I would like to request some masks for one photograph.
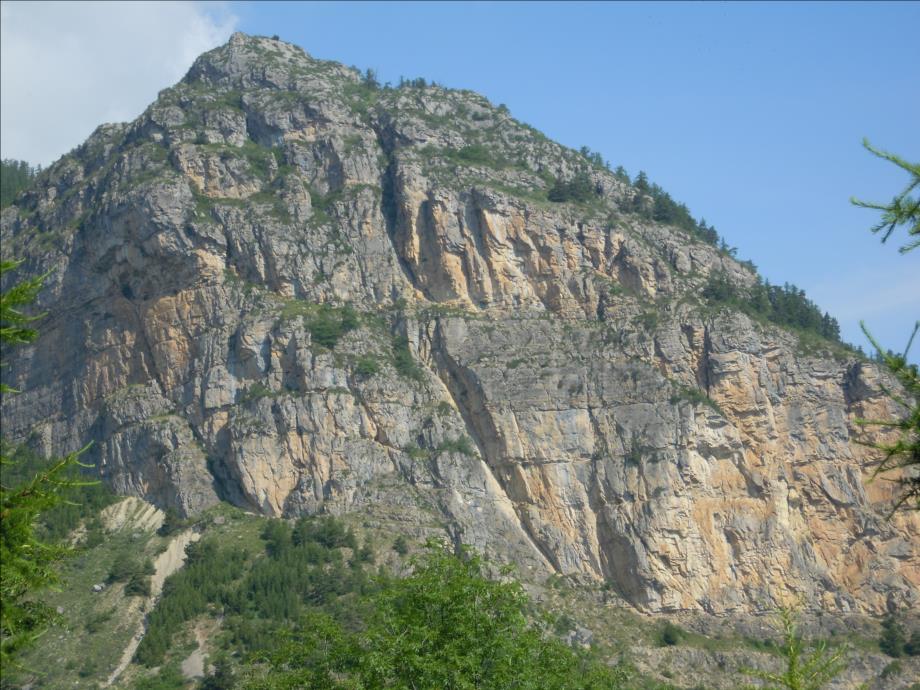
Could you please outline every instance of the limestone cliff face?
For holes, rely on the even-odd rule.
[[[40,301],[48,311],[37,346],[14,353],[6,378],[25,392],[3,401],[4,432],[56,454],[88,442],[102,477],[116,489],[191,514],[223,498],[271,515],[356,511],[416,534],[440,530],[539,576],[554,572],[607,581],[641,610],[751,611],[799,596],[827,610],[872,612],[920,603],[920,523],[915,516],[885,520],[891,497],[886,483],[866,484],[871,456],[853,441],[853,418],[886,411],[875,367],[838,351],[804,351],[795,335],[702,302],[699,291],[714,270],[743,286],[757,279],[747,267],[679,230],[619,212],[638,192],[602,169],[591,169],[598,196],[591,204],[547,203],[545,191],[555,177],[570,178],[585,161],[473,94],[432,87],[370,89],[352,69],[312,59],[291,44],[239,34],[202,58],[131,125],[106,125],[42,176],[39,186],[2,214],[3,252],[25,257],[28,272],[52,271]]]

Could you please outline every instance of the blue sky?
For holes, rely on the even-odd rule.
[[[713,225],[773,282],[794,282],[839,319],[847,340],[864,343],[857,323],[861,317],[887,346],[902,349],[914,320],[920,318],[920,250],[904,257],[897,253],[896,237],[883,247],[868,231],[876,217],[849,204],[849,196],[888,200],[907,183],[907,175],[870,156],[860,145],[862,137],[914,160],[920,159],[920,3],[717,4],[485,3],[402,3],[334,4],[257,3],[232,6],[242,31],[279,36],[304,47],[311,55],[376,69],[382,81],[420,75],[451,87],[473,89],[510,108],[513,115],[570,147],[589,146],[633,174],[640,169]]]
[[[773,283],[794,282],[840,321],[845,339],[864,345],[857,321],[864,318],[885,346],[901,349],[920,311],[920,250],[901,257],[896,238],[884,246],[868,232],[877,216],[849,205],[850,195],[887,201],[908,182],[906,174],[866,153],[860,144],[862,137],[915,161],[920,158],[920,3],[641,3],[390,3],[0,2],[0,110],[0,154],[46,165],[84,140],[99,122],[132,119],[167,86],[181,78],[196,54],[225,41],[232,30],[282,37],[318,57],[376,69],[382,81],[421,76],[452,87],[473,89],[510,108],[513,115],[571,147],[589,146],[634,175],[639,169],[709,222]],[[920,361],[920,343],[911,358]]]

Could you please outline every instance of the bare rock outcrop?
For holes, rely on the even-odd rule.
[[[37,186],[1,214],[3,251],[24,257],[30,273],[51,272],[39,306],[49,311],[36,346],[13,353],[5,379],[25,392],[3,400],[4,432],[53,454],[94,442],[91,453],[101,475],[114,489],[190,515],[224,499],[270,515],[358,511],[403,531],[441,531],[538,576],[556,572],[609,583],[642,610],[756,611],[799,598],[828,611],[873,613],[920,604],[920,519],[902,514],[887,520],[892,488],[868,481],[873,456],[853,440],[856,417],[890,414],[875,366],[828,342],[806,350],[795,334],[702,298],[701,289],[715,273],[742,289],[758,280],[750,267],[682,230],[632,213],[637,189],[524,125],[476,94],[433,86],[377,89],[352,70],[313,58],[280,41],[235,34],[228,44],[200,57],[183,81],[162,94],[133,124],[101,126],[87,142],[43,173]],[[546,189],[585,168],[595,191],[590,203],[549,203]]]

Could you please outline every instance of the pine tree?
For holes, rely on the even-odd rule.
[[[0,162],[0,209],[4,208],[12,203],[18,194],[30,186],[39,169],[31,167],[26,161],[5,159]]]
[[[551,201],[559,203],[572,201],[581,203],[590,201],[598,195],[599,191],[586,170],[581,169],[574,175],[572,179],[567,181],[560,179],[556,180],[553,187],[547,192],[547,198]]]
[[[222,655],[218,657],[214,664],[213,670],[202,681],[198,690],[227,690],[235,686],[235,675],[233,671],[233,666],[227,657]]]
[[[787,667],[781,674],[751,669],[741,669],[744,675],[770,683],[756,690],[820,690],[845,669],[845,650],[841,648],[831,651],[823,641],[809,647],[799,633],[796,612],[791,608],[781,608],[778,612],[778,621],[783,638],[779,651]]]
[[[522,586],[514,581],[493,581],[484,576],[484,562],[469,551],[457,556],[442,546],[430,544],[428,554],[413,560],[413,572],[407,577],[390,581],[368,600],[369,608],[363,631],[351,633],[326,614],[311,613],[275,642],[263,668],[252,667],[246,688],[270,689],[297,688],[537,688],[577,690],[617,690],[631,686],[632,671],[622,665],[612,668],[595,662],[587,653],[573,649],[547,634],[546,626],[530,621],[531,606]]]
[[[0,665],[15,664],[15,656],[38,637],[55,618],[55,613],[46,605],[35,599],[33,595],[59,581],[55,566],[69,551],[65,546],[44,541],[35,533],[38,516],[60,502],[62,489],[89,483],[68,478],[67,471],[79,463],[78,458],[85,449],[50,462],[48,467],[25,482],[14,484],[0,479],[0,627]],[[37,331],[29,326],[42,314],[27,314],[22,310],[32,304],[46,276],[41,276],[14,284],[0,295],[0,346],[5,356],[11,346],[26,344],[36,340]],[[0,465],[9,468],[15,450],[0,441]],[[0,277],[19,266],[19,262],[4,261],[0,263]],[[0,384],[0,395],[9,395],[18,392],[5,384]]]
[[[900,354],[885,349],[875,340],[864,322],[860,322],[862,330],[875,349],[875,356],[898,382],[903,392],[883,388],[883,392],[904,411],[903,416],[895,419],[869,420],[865,419],[857,420],[859,424],[890,429],[897,434],[894,441],[867,444],[884,452],[883,458],[876,467],[873,477],[894,474],[902,489],[890,514],[905,505],[915,510],[920,510],[920,425],[920,368],[908,361],[909,350],[920,327],[919,320],[915,325],[904,352]],[[882,211],[881,221],[870,230],[874,233],[882,232],[882,242],[886,241],[899,226],[906,225],[909,238],[917,236],[899,249],[902,254],[920,247],[920,197],[914,198],[909,195],[920,186],[920,164],[909,163],[898,156],[873,148],[865,138],[863,144],[870,152],[906,170],[912,176],[907,187],[888,204],[874,204],[851,199],[854,205]]]
[[[637,175],[633,184],[640,193],[645,194],[649,193],[650,187],[648,180],[647,174],[643,171],[639,171]]]
[[[369,68],[364,72],[363,82],[364,86],[374,90],[381,88],[379,83],[376,70]]]
[[[904,651],[909,656],[920,656],[920,628],[914,629],[909,639],[904,645]]]
[[[879,642],[879,649],[890,657],[897,658],[903,656],[906,641],[903,628],[897,618],[890,613],[882,622],[882,632]]]

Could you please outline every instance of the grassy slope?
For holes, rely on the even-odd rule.
[[[142,614],[140,598],[124,596],[122,584],[114,584],[101,593],[92,593],[92,584],[104,582],[117,555],[126,552],[153,558],[170,539],[127,526],[111,534],[99,545],[80,552],[66,564],[61,591],[48,594],[49,603],[62,609],[61,624],[51,629],[23,661],[36,688],[97,688],[114,668],[135,630]],[[680,628],[676,645],[667,645],[662,638],[664,620],[640,616],[603,589],[574,585],[561,578],[553,578],[545,585],[532,587],[540,607],[559,615],[555,631],[563,636],[582,625],[593,633],[591,643],[602,657],[612,660],[627,659],[649,674],[644,687],[663,687],[651,679],[677,687],[714,688],[733,687],[738,666],[775,657],[775,650],[762,641],[731,634],[707,636]],[[114,687],[193,687],[192,683],[168,683],[166,670],[175,669],[197,648],[195,629],[208,632],[204,655],[212,657],[218,649],[233,651],[217,611],[213,609],[182,624],[174,633],[173,642],[162,666],[151,669],[132,663]],[[219,506],[197,520],[204,538],[216,537],[222,544],[243,548],[254,561],[265,557],[265,542],[259,537],[267,520],[227,506]],[[421,547],[410,543],[410,554],[400,556],[392,549],[393,535],[368,530],[357,515],[344,519],[356,531],[361,544],[369,536],[375,545],[375,563],[393,572],[404,571],[408,557]],[[848,641],[860,651],[877,651],[875,641],[857,635]],[[687,667],[688,661],[702,665],[694,670]],[[17,677],[5,674],[4,686]]]

